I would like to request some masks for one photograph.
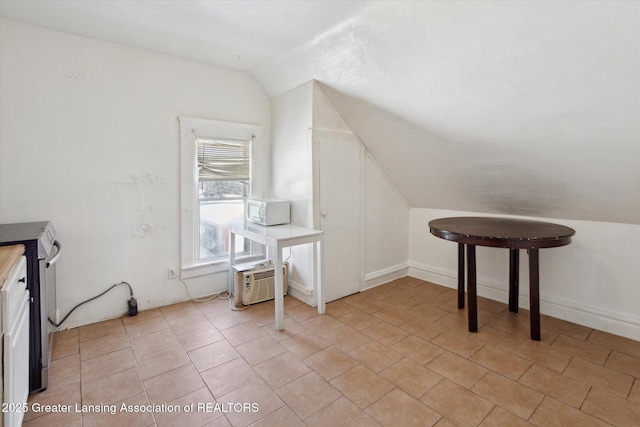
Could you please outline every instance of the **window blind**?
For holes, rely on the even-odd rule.
[[[196,136],[198,173],[199,181],[247,180],[250,179],[250,140],[236,140],[213,138]]]

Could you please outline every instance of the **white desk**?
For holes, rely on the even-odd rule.
[[[235,262],[235,236],[238,235],[266,246],[268,251],[266,256],[274,256],[275,268],[274,276],[275,284],[274,290],[275,294],[274,300],[275,304],[275,330],[283,329],[284,314],[283,299],[283,265],[282,248],[305,244],[313,243],[314,294],[317,298],[318,313],[323,314],[325,310],[325,305],[322,293],[322,279],[324,266],[323,247],[322,243],[323,237],[323,232],[318,230],[305,228],[288,224],[268,227],[252,224],[244,226],[232,226],[230,232],[229,287],[232,291],[234,277],[233,266]]]

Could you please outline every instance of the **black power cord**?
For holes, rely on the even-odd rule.
[[[113,285],[109,288],[100,294],[87,300],[80,303],[73,307],[69,313],[57,324],[49,318],[48,319],[49,323],[56,327],[56,328],[62,325],[73,311],[84,304],[94,300],[104,295],[111,290],[116,287],[120,285],[124,285],[128,286],[130,293],[130,297],[128,301],[128,308],[129,316],[134,316],[138,314],[137,301],[133,295],[133,291],[131,285],[124,281]]]

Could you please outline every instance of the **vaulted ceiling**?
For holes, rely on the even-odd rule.
[[[370,154],[410,206],[609,222],[640,223],[640,2],[616,1],[367,1],[23,1],[3,0],[0,4],[1,17],[186,58],[250,73],[274,97],[314,78],[345,121],[364,143]]]

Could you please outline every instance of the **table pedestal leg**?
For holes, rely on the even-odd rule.
[[[530,332],[532,340],[540,341],[541,337],[540,328],[539,288],[539,253],[538,249],[528,249],[529,260],[530,284]]]
[[[518,313],[519,287],[519,249],[510,249],[509,274],[509,311],[513,313]]]
[[[465,244],[462,243],[458,243],[458,309],[464,308],[465,288],[465,252]]]
[[[468,316],[469,332],[478,332],[477,307],[476,275],[476,258],[475,245],[467,245],[467,284],[468,306]]]

